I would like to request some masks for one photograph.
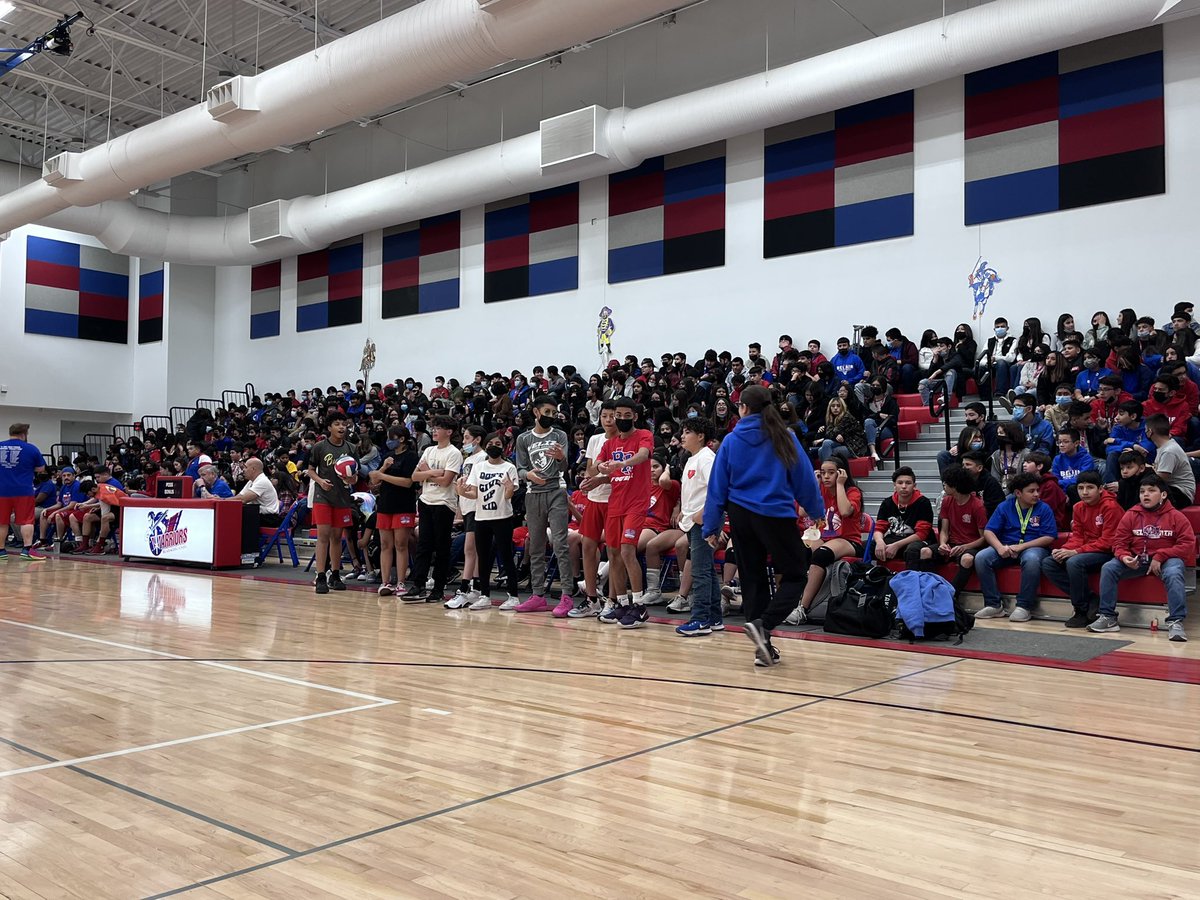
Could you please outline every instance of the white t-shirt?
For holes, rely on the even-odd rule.
[[[681,507],[678,526],[686,533],[696,525],[693,516],[704,509],[710,475],[715,456],[712,450],[706,446],[689,458],[684,465],[681,483]]]
[[[258,504],[262,514],[277,514],[281,512],[278,494],[274,486],[264,473],[260,473],[242,489],[242,493],[251,494],[258,498]]]
[[[418,468],[422,462],[429,469],[452,471],[456,474],[462,472],[463,458],[460,450],[452,445],[448,445],[445,449],[440,449],[436,444],[426,448],[419,459]],[[457,497],[453,480],[446,486],[438,485],[431,481],[421,482],[420,502],[428,506],[440,505],[457,510]]]
[[[585,452],[585,456],[588,461],[594,463],[609,436],[603,430],[589,438]],[[611,495],[611,485],[606,482],[595,487],[587,493],[587,499],[591,502],[608,503]]]
[[[494,463],[485,457],[484,461],[473,465],[467,483],[476,486],[479,495],[476,504],[476,521],[488,521],[509,518],[514,514],[511,499],[506,496],[505,482],[510,482],[516,486],[519,477],[516,467],[511,462],[502,459]]]
[[[464,460],[462,471],[462,476],[468,479],[475,466],[476,466],[487,460],[486,452],[480,449]],[[461,495],[458,499],[459,503],[459,511],[464,516],[470,513],[476,512],[477,506],[477,501]]]

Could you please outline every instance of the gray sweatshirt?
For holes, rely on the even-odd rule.
[[[521,433],[516,440],[516,461],[519,477],[527,483],[528,491],[532,493],[541,493],[565,489],[565,474],[568,444],[566,435],[560,428],[553,428],[544,435],[538,435],[532,429]],[[563,460],[556,460],[549,457],[546,451],[556,444],[563,449]],[[532,471],[548,482],[542,486],[527,481],[526,476]]]

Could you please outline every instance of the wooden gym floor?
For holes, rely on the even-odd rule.
[[[12,558],[0,568],[0,892],[5,898],[495,898],[1200,897],[1200,632],[1189,645],[1168,644],[1163,633],[1122,633],[1135,644],[1107,655],[1121,675],[972,658],[807,640],[778,640],[783,665],[758,671],[743,634],[684,640],[662,625],[629,632],[595,623],[400,604],[353,592],[316,598],[307,587],[197,573],[53,560],[30,567]]]

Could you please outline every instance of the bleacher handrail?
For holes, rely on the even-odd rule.
[[[214,398],[198,398],[196,402],[196,409],[205,408],[214,414],[224,409],[224,401]]]
[[[139,429],[135,424],[118,424],[113,426],[112,433],[114,439],[118,438],[126,442],[132,437],[136,435]]]
[[[103,461],[107,456],[109,449],[113,442],[113,434],[86,433],[83,437],[84,448],[86,453]]]
[[[167,416],[146,415],[140,419],[143,434],[147,434],[160,428],[165,428],[169,433],[173,428],[173,424],[171,418]]]
[[[51,455],[56,464],[59,457],[64,455],[73,460],[74,456],[79,452],[86,452],[86,448],[85,444],[77,442],[61,442],[52,444],[50,450]]]
[[[181,426],[185,426],[192,416],[196,411],[196,407],[190,407],[172,406],[169,411],[169,415],[171,422],[171,430],[173,431]]]

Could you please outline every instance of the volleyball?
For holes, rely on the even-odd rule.
[[[357,478],[358,468],[358,464],[356,459],[348,454],[337,459],[334,464],[334,471],[344,480],[351,480]]]

